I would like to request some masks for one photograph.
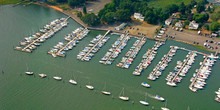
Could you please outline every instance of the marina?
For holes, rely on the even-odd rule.
[[[55,46],[50,50],[49,50],[48,54],[50,54],[54,57],[59,56],[65,57],[66,56],[66,52],[65,51],[71,50],[79,41],[80,40],[84,38],[89,32],[89,30],[85,28],[85,29],[81,27],[79,28],[78,28],[75,30],[70,34],[66,35],[64,39],[67,41],[68,41],[68,43],[64,43],[64,41],[58,42],[59,43]]]
[[[43,29],[40,29],[40,32],[37,32],[36,34],[28,36],[29,37],[25,37],[25,41],[18,42],[20,43],[20,46],[15,47],[16,50],[19,50],[30,53],[40,45],[40,43],[43,43],[44,42],[51,37],[57,32],[62,29],[62,28],[67,26],[68,22],[67,21],[69,17],[67,18],[65,18],[57,19],[53,21],[49,24],[45,25]]]
[[[119,67],[128,69],[132,63],[133,61],[136,57],[138,53],[141,49],[142,47],[145,43],[147,39],[143,37],[141,38],[137,38],[137,40],[135,41],[133,45],[130,49],[125,55],[125,57],[122,57],[122,58],[121,62],[116,65]]]
[[[216,60],[216,58],[217,58],[219,57],[215,57],[212,53],[211,55],[205,56],[204,57],[204,61],[199,63],[201,64],[199,65],[201,65],[199,69],[196,69],[196,72],[198,73],[194,73],[192,78],[190,80],[191,84],[189,85],[189,89],[194,92],[196,92],[201,89],[203,89],[206,84],[206,82],[205,82],[208,78],[211,73],[212,69],[212,67],[214,64]]]
[[[105,43],[106,42],[107,42],[110,37],[107,36],[107,35],[110,31],[110,30],[106,32],[104,36],[100,35],[96,36],[96,38],[95,38],[91,41],[89,41],[93,44],[89,44],[89,46],[84,48],[77,56],[77,59],[80,59],[82,61],[88,61],[94,56],[94,52],[95,54]]]
[[[178,60],[182,61],[186,57],[187,51],[178,50],[172,60],[163,72],[163,75],[160,76],[161,80],[155,81],[145,81],[149,74],[164,55],[170,50],[170,46],[174,45],[180,48],[183,47],[192,51],[206,53],[207,55],[211,53],[184,43],[169,40],[156,51],[157,55],[148,67],[143,71],[139,77],[136,77],[131,74],[143,58],[142,57],[148,49],[153,47],[156,41],[148,39],[146,45],[145,43],[132,65],[129,69],[121,69],[114,65],[110,65],[106,66],[99,63],[100,59],[105,55],[108,50],[121,35],[108,35],[110,38],[106,44],[99,50],[95,57],[93,57],[91,62],[82,62],[76,59],[77,54],[87,46],[93,38],[100,34],[104,36],[105,31],[90,30],[88,37],[84,37],[73,49],[65,58],[53,58],[49,55],[46,54],[54,45],[62,40],[65,35],[82,26],[71,19],[68,19],[68,27],[63,28],[62,31],[58,32],[49,40],[40,46],[37,51],[30,54],[23,52],[15,51],[12,47],[16,45],[24,35],[29,35],[30,31],[37,32],[41,26],[42,26],[57,18],[67,18],[63,14],[48,8],[31,5],[27,7],[17,6],[12,9],[10,5],[9,12],[7,6],[1,11],[6,15],[1,16],[0,31],[1,40],[0,41],[1,48],[0,63],[2,72],[0,75],[0,88],[1,92],[0,97],[0,108],[3,110],[13,110],[17,109],[21,110],[40,109],[48,109],[52,110],[63,109],[67,110],[72,108],[82,110],[100,110],[98,109],[111,110],[117,109],[120,110],[149,110],[153,109],[158,110],[166,103],[154,99],[154,95],[157,94],[169,100],[168,108],[172,110],[186,110],[188,105],[193,110],[210,110],[208,109],[218,110],[220,106],[218,102],[214,100],[218,94],[214,94],[219,89],[220,74],[218,74],[220,64],[219,63],[219,58],[212,67],[212,71],[211,75],[206,82],[208,85],[201,91],[194,93],[187,89],[190,83],[190,78],[192,77],[195,70],[200,67],[199,62],[204,60],[201,55],[198,54],[194,63],[184,79],[185,81],[181,80],[181,87],[174,88],[167,86],[166,81],[167,74],[174,69]],[[113,63],[118,63],[130,48],[136,39],[131,38],[120,54],[114,61]],[[120,95],[129,98],[129,101],[125,101],[119,100],[119,93],[121,91],[122,87],[125,88],[125,95]],[[91,85],[96,88],[93,90],[89,90],[86,86],[88,84],[88,79],[92,81]],[[144,81],[149,84],[150,84],[151,88],[146,88],[140,84]],[[53,78],[54,75],[62,78],[62,81],[58,81]],[[25,75],[25,71],[35,73],[32,75]],[[39,73],[47,75],[44,79],[40,77]],[[102,89],[106,81],[107,83],[106,89]],[[147,100],[144,98],[146,91],[148,95]],[[72,72],[76,75],[76,79],[72,77]],[[149,106],[144,106],[144,102],[148,102]],[[28,64],[29,69],[27,69],[26,64]],[[76,80],[77,85],[73,84]],[[175,101],[180,98],[182,100]],[[14,101],[11,101],[12,96]],[[107,95],[111,92],[110,96]]]
[[[158,48],[162,45],[164,44],[164,42],[156,41],[156,42],[153,48],[152,49],[148,49],[148,51],[144,54],[142,58],[143,58],[141,62],[135,69],[133,72],[133,75],[139,75],[137,76],[141,75],[141,72],[149,66],[155,57],[157,53]]]
[[[186,56],[186,58],[182,61],[184,62],[178,61],[177,60],[177,65],[174,69],[174,71],[170,72],[167,77],[167,79],[166,77],[167,82],[166,84],[170,86],[177,86],[177,82],[181,82],[182,78],[184,77],[191,67],[191,66],[194,62],[196,56],[197,56],[196,52],[194,52],[190,51]]]
[[[164,55],[161,59],[161,61],[159,61],[159,62],[155,67],[151,73],[149,74],[148,79],[152,80],[156,80],[161,75],[163,70],[167,67],[169,62],[171,62],[172,58],[175,54],[177,50],[179,47],[175,46],[170,46],[171,49],[169,50],[168,54]]]
[[[116,40],[114,44],[112,44],[112,46],[104,56],[99,62],[105,64],[105,65],[109,64],[107,65],[113,64],[111,63],[115,60],[114,59],[118,57],[118,56],[125,47],[126,46],[128,41],[129,41],[130,38],[127,33],[125,36],[125,34],[121,34],[119,38]]]

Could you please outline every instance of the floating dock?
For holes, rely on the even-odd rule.
[[[165,56],[160,59],[163,60],[159,62],[150,74],[149,73],[148,79],[152,80],[156,80],[161,75],[163,70],[167,67],[169,62],[171,62],[172,58],[175,54],[177,50],[179,47],[175,46],[170,46],[171,49],[169,50],[168,54],[164,55]]]
[[[67,35],[67,37],[71,37],[71,39],[67,38],[69,39],[65,38],[66,41],[67,39],[68,43],[65,44],[61,42],[58,43],[62,43],[61,44],[57,44],[56,47],[59,47],[57,48],[52,48],[48,53],[52,55],[53,57],[60,56],[64,57],[66,56],[65,51],[65,50],[69,50],[73,48],[73,46],[76,46],[77,41],[83,39],[89,32],[89,30],[87,29],[81,28],[77,28],[77,29],[72,32],[72,33]],[[61,45],[61,49],[60,47],[59,49],[60,46],[60,45]]]
[[[60,30],[68,24],[67,21],[69,17],[67,18],[65,18],[57,19],[51,22],[51,24],[49,25],[44,26],[44,29],[41,30],[45,31],[41,33],[39,32],[34,35],[27,37],[24,42],[20,42],[20,46],[21,45],[25,46],[23,48],[19,46],[14,49],[19,50],[30,53],[33,52],[31,51],[37,48],[35,47],[41,45],[37,43],[43,42],[47,39],[54,35],[54,34]]]
[[[128,40],[129,41],[130,38],[127,33],[125,36],[123,33],[117,40],[113,45],[112,43],[112,48],[109,49],[109,50],[101,60],[101,61],[98,62],[105,64],[106,65],[113,64],[111,63],[115,60],[114,59],[118,57],[118,56],[127,44]]]
[[[104,36],[103,36],[98,40],[98,42],[96,42],[97,43],[92,46],[90,49],[87,51],[85,55],[82,55],[84,57],[80,58],[80,55],[77,56],[77,59],[80,59],[81,61],[85,61],[86,60],[86,61],[89,61],[93,55],[90,55],[91,53],[95,48],[100,48],[100,47],[97,47],[100,43],[102,43],[102,42],[105,43],[109,39],[109,37],[107,37],[107,34],[109,34],[110,30],[107,31]],[[104,39],[106,39],[106,41],[103,42]],[[100,44],[103,45],[103,44]],[[94,51],[97,52],[97,51]],[[89,57],[89,58],[86,58]],[[89,56],[90,55],[90,56]]]
[[[127,68],[125,69],[129,68],[133,61],[136,56],[141,49],[142,47],[145,43],[147,39],[143,37],[142,38],[138,38],[138,40],[136,40],[131,48],[125,55],[125,58],[124,56],[119,64],[117,64],[117,66],[123,68]]]
[[[135,75],[139,76],[143,70],[144,69],[146,69],[151,63],[157,54],[157,52],[156,52],[160,46],[164,44],[164,42],[159,42],[157,40],[153,48],[152,46],[152,49],[150,49],[144,54],[142,58],[143,58],[143,59],[139,65],[137,66],[133,72],[133,75]]]
[[[188,59],[184,59],[183,63],[180,61],[177,62],[177,65],[172,73],[171,71],[170,73],[167,77],[166,79],[167,81],[167,85],[172,86],[176,86],[176,83],[181,81],[182,79],[183,78],[178,75],[184,76],[185,76],[185,75],[191,67],[192,63],[194,63],[194,59],[195,61],[194,57],[198,55],[194,52],[191,52],[191,51],[187,54],[186,58]]]

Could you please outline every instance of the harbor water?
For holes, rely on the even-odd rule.
[[[13,7],[9,5],[0,6],[0,92],[0,110],[70,110],[68,109],[76,110],[149,110],[153,109],[158,110],[166,103],[151,98],[158,94],[167,100],[167,107],[173,110],[187,110],[188,106],[192,110],[220,110],[220,104],[214,100],[215,95],[214,91],[217,91],[220,86],[220,64],[218,60],[212,68],[212,72],[203,91],[202,89],[195,93],[188,88],[190,84],[190,79],[198,68],[200,67],[199,63],[203,61],[203,55],[198,55],[192,67],[177,87],[171,87],[167,85],[165,79],[169,73],[169,72],[173,70],[178,60],[182,61],[184,59],[188,52],[183,50],[178,50],[166,69],[162,72],[162,76],[154,82],[147,79],[149,74],[165,54],[170,50],[170,46],[174,45],[206,53],[208,52],[198,49],[190,45],[174,41],[169,40],[157,50],[158,54],[149,67],[142,72],[140,76],[134,76],[132,73],[137,65],[141,62],[142,56],[147,50],[152,48],[156,41],[149,40],[148,39],[133,62],[129,69],[123,69],[116,66],[137,39],[131,38],[128,42],[127,46],[123,49],[121,54],[115,60],[112,65],[104,65],[98,62],[105,54],[119,36],[109,34],[110,38],[102,48],[95,55],[89,62],[77,60],[77,54],[87,46],[93,38],[100,34],[104,35],[105,31],[99,31],[91,30],[90,33],[71,50],[66,52],[67,53],[66,57],[60,57],[54,58],[47,53],[57,42],[64,41],[64,36],[70,33],[74,30],[81,26],[78,23],[71,19],[68,20],[69,24],[45,42],[34,51],[32,53],[28,53],[14,50],[14,47],[18,45],[24,38],[37,32],[45,25],[58,18],[67,17],[63,14],[52,9],[36,5],[30,5],[26,7],[20,6]],[[130,100],[126,102],[118,99],[120,93],[123,87],[124,88],[125,96],[129,96]],[[102,95],[101,92],[106,82],[106,90],[111,92],[113,94],[109,96]],[[149,106],[144,106],[139,103],[140,100],[144,100],[146,92],[148,96],[147,99]],[[79,85],[72,85],[67,81],[74,76]],[[145,88],[141,86],[141,82],[145,82],[144,81],[151,85],[151,88]],[[36,75],[28,76],[23,73],[28,70],[33,71]],[[96,88],[93,90],[89,90],[84,86],[89,83]],[[43,79],[39,78],[38,73],[45,73],[48,77]],[[63,78],[63,81],[57,81],[53,79],[53,76],[59,76]]]

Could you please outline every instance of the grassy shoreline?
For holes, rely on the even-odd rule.
[[[0,5],[15,4],[19,2],[23,0],[1,0],[0,3]]]

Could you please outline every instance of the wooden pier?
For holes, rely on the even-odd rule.
[[[128,61],[134,53],[135,51],[134,52],[135,48],[133,51],[132,49],[132,52],[126,60],[121,67],[124,68],[125,64],[126,66],[126,61]],[[143,39],[146,39],[143,37],[139,40],[141,41],[137,44],[136,48],[137,48]],[[144,45],[143,43],[142,47]],[[136,42],[136,41],[135,40],[135,42]],[[139,51],[140,51],[140,50],[139,49]]]
[[[109,29],[102,38],[89,50],[83,57],[83,58],[80,59],[83,61],[84,61],[86,57],[90,54],[93,49],[101,42],[110,31]]]
[[[45,36],[43,36],[44,34],[48,34],[46,33],[52,31],[52,29],[51,29],[48,31],[42,35],[41,35],[42,36],[36,39],[32,42],[26,46],[22,49],[20,50],[25,51],[26,51],[27,47],[28,48],[36,42],[40,40],[38,39],[40,39]],[[69,17],[65,19],[64,22],[68,20],[70,17]]]
[[[121,41],[119,45],[118,44],[118,48],[117,46],[116,48],[113,52],[112,54],[111,52],[111,54],[105,62],[104,64],[106,65],[109,60],[114,54],[121,45],[122,44],[124,39],[129,35],[127,33]]]
[[[167,59],[173,48],[174,48],[176,47],[171,47],[171,48],[168,53],[168,55],[167,53],[163,61],[161,63],[159,67],[158,65],[157,67],[154,71],[152,75],[155,75],[156,73],[159,69],[159,68]]]
[[[196,75],[196,76],[190,85],[189,88],[193,88],[192,87],[196,80],[198,75],[199,75],[201,70],[204,66],[204,65],[201,65]],[[203,62],[203,64],[207,61],[208,58],[207,55]]]
[[[171,81],[172,83],[176,78],[179,74],[180,74],[182,70],[185,66],[189,60],[190,58],[194,53],[195,52],[192,52],[184,63],[181,67],[177,73]]]
[[[83,29],[78,35],[71,40],[63,47],[57,52],[55,53],[51,53],[59,56],[64,56],[59,54],[59,53],[65,49],[68,45],[79,37],[80,37],[81,33],[85,31]]]

